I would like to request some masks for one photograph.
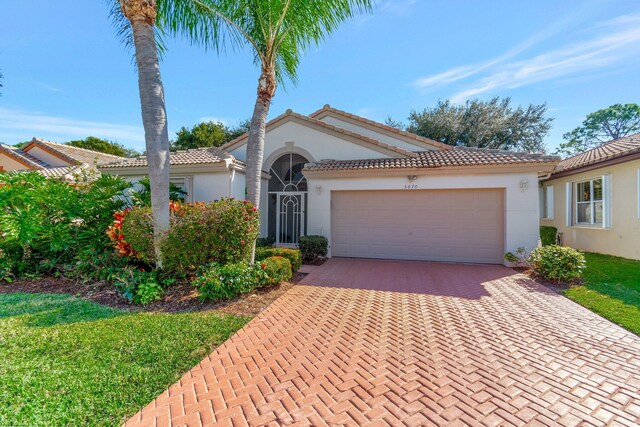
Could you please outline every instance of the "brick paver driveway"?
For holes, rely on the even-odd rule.
[[[640,339],[568,300],[503,267],[404,262],[333,259],[304,278],[307,285],[294,287],[129,421],[127,425],[290,425],[526,425],[637,425],[640,420]],[[388,292],[393,289],[413,292]]]

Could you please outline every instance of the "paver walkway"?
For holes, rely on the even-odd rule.
[[[504,267],[333,259],[307,276],[304,283],[333,284],[356,287],[413,289],[415,293],[301,285],[290,290],[130,420],[128,426],[275,425],[619,425],[634,426],[640,424],[640,338]]]

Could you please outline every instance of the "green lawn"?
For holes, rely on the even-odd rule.
[[[135,313],[111,308],[65,295],[41,294],[0,294],[0,425],[76,425],[117,425],[153,399],[207,354],[245,324],[249,319],[210,312],[199,312],[175,314],[157,313]]]
[[[612,256],[592,253],[585,253],[587,268],[584,275],[584,285],[571,288],[564,292],[567,297],[580,304],[635,333],[640,335],[640,261],[636,261]]]

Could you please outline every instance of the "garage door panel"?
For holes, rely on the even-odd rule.
[[[332,255],[337,256],[398,259],[500,263],[503,255],[504,211],[504,192],[498,189],[462,190],[376,191],[332,192]]]

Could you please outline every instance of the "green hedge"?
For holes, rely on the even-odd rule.
[[[302,257],[304,261],[313,261],[321,257],[326,257],[328,250],[328,241],[326,237],[317,235],[312,235],[308,236],[301,236],[299,242],[298,247],[302,253]]]
[[[265,274],[264,275],[260,284],[262,286],[272,286],[291,279],[292,275],[292,266],[288,259],[280,256],[273,256],[262,260],[259,266]]]
[[[261,270],[245,262],[238,262],[225,265],[213,264],[207,267],[192,283],[198,290],[200,294],[200,298],[204,300],[215,300],[232,299],[242,294],[253,291],[261,282],[263,274]]]
[[[532,251],[528,260],[533,271],[538,275],[547,280],[562,283],[572,283],[581,278],[583,272],[586,267],[586,261],[584,255],[580,252],[572,248],[554,245],[538,247]]]
[[[540,234],[541,242],[543,246],[556,245],[557,243],[556,236],[557,238],[557,228],[552,226],[540,226]]]
[[[228,264],[248,261],[251,253],[252,245],[259,231],[259,212],[248,202],[235,199],[225,198],[210,204],[199,203],[191,204],[171,203],[171,227],[162,245],[163,261],[163,269],[166,273],[180,276],[193,272],[199,267],[208,263]],[[150,265],[155,264],[155,254],[153,248],[152,215],[149,207],[131,209],[126,213],[122,222],[123,240],[130,244],[137,256]]]
[[[293,272],[298,271],[302,264],[302,258],[301,251],[297,249],[283,248],[266,248],[262,247],[260,248],[256,248],[256,253],[255,257],[256,261],[263,260],[270,257],[278,256],[283,257],[289,260]]]

